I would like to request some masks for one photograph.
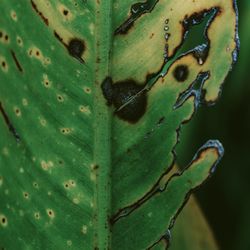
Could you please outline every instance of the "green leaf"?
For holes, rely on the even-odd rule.
[[[218,98],[220,87],[236,57],[237,51],[237,22],[235,10],[236,6],[232,0],[169,1],[157,0],[144,2],[115,0],[85,1],[43,1],[33,0],[27,1],[5,0],[0,2],[0,9],[4,10],[0,18],[0,129],[1,133],[0,148],[0,247],[8,249],[144,249],[157,247],[157,243],[173,225],[174,220],[187,200],[192,190],[201,185],[209,176],[222,155],[222,148],[219,142],[211,141],[204,145],[184,173],[167,176],[174,163],[174,148],[178,140],[178,132],[181,125],[190,119],[202,99],[211,104]],[[197,43],[188,49],[188,40],[193,31],[197,36]]]

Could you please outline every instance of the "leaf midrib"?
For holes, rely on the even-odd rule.
[[[95,205],[95,244],[94,249],[104,250],[105,249],[110,249],[110,230],[109,219],[111,199],[111,180],[110,176],[111,170],[111,114],[102,93],[101,86],[103,80],[110,74],[110,53],[112,41],[112,20],[111,16],[112,12],[112,0],[96,0],[95,27],[95,62],[96,60],[95,69],[95,80],[93,88],[94,92],[94,161],[93,170],[96,176]]]

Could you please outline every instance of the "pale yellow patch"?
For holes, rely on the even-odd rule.
[[[89,28],[91,35],[94,35],[95,30],[95,26],[94,23],[91,23],[89,26]]]
[[[65,22],[66,21],[71,21],[73,18],[74,17],[69,9],[69,7],[68,9],[65,5],[61,4],[58,4],[58,10],[62,16]]]
[[[85,93],[90,94],[91,94],[92,91],[90,87],[85,86],[83,89]]]
[[[21,37],[19,36],[17,36],[16,39],[17,44],[21,47],[23,46],[23,41]]]
[[[34,46],[33,46],[29,48],[27,52],[28,56],[31,56],[29,57],[34,58],[38,60],[45,66],[49,65],[50,63],[51,65],[51,61],[50,58],[44,56],[41,50],[38,48]]]
[[[88,229],[86,225],[83,225],[81,231],[83,234],[87,234],[87,229]]]
[[[27,192],[23,192],[23,196],[25,199],[29,199],[29,193]]]
[[[23,106],[27,106],[28,104],[28,100],[25,98],[23,98],[22,101]]]
[[[61,128],[60,130],[62,134],[67,135],[71,133],[71,129],[69,128]]]
[[[2,151],[3,155],[8,156],[9,156],[9,151],[7,147],[4,147]]]
[[[5,31],[1,30],[0,31],[0,42],[2,42],[4,44],[9,44],[10,43],[10,39],[9,36]]]
[[[63,183],[63,186],[67,189],[73,188],[76,187],[76,182],[75,181],[71,179],[72,180],[69,180]]]
[[[54,211],[51,209],[46,209],[47,215],[52,219],[54,219],[55,215]]]
[[[15,21],[17,21],[18,17],[17,19],[17,15],[15,11],[13,10],[11,10],[10,14],[11,18]]]
[[[46,88],[50,88],[52,84],[52,83],[49,79],[47,74],[43,74],[43,78],[42,82],[43,84]]]
[[[47,125],[47,121],[45,119],[41,118],[39,120],[41,125],[45,127]]]
[[[17,117],[21,117],[22,114],[20,108],[19,109],[16,105],[13,109]]]
[[[37,189],[39,188],[39,186],[37,182],[33,182],[33,187]]]
[[[8,225],[8,221],[6,216],[2,214],[0,214],[0,224],[2,227],[6,227]]]
[[[65,99],[64,98],[62,95],[58,94],[57,97],[58,102],[64,102]]]
[[[71,240],[67,240],[67,244],[68,246],[72,246],[72,241]]]
[[[7,62],[5,58],[6,57],[4,57],[0,55],[0,68],[1,68],[3,72],[7,73],[9,69]]]
[[[87,115],[91,114],[91,112],[89,106],[86,106],[83,105],[79,106],[80,113],[81,112]]]
[[[43,170],[47,171],[54,166],[53,162],[51,161],[47,161],[47,162],[43,160],[41,162],[41,166]]]
[[[73,203],[75,204],[79,204],[80,202],[80,200],[79,199],[75,197],[74,199],[73,197]]]
[[[39,212],[35,212],[34,215],[35,219],[38,220],[40,219],[40,213]]]

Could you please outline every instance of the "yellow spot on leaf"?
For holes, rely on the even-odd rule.
[[[91,88],[85,86],[83,89],[85,93],[90,94],[91,94]]]
[[[46,211],[48,215],[51,219],[54,219],[55,215],[54,211],[51,209],[47,209]]]
[[[8,72],[8,65],[6,59],[2,56],[0,54],[0,66],[3,72],[6,72],[4,73]]]
[[[83,224],[81,232],[84,234],[87,234],[87,227],[88,226],[84,225]]]
[[[4,31],[0,30],[0,42],[1,42],[5,44],[9,44],[10,43],[10,39],[8,34]]]
[[[4,147],[2,151],[3,155],[8,156],[9,156],[9,151],[7,147]]]
[[[47,171],[48,170],[54,166],[53,162],[51,161],[45,162],[47,161],[42,160],[41,162],[41,166],[43,170]]]
[[[75,204],[79,204],[80,202],[80,200],[79,199],[75,197],[74,199],[73,197],[73,203]]]
[[[14,111],[17,117],[19,117],[23,114],[21,114],[21,110],[17,107],[14,107]]]
[[[70,10],[65,5],[61,4],[59,4],[58,7],[58,9],[64,20],[65,21],[71,21],[73,18],[73,16]]]
[[[52,84],[52,83],[49,79],[47,74],[43,74],[43,78],[42,82],[43,84],[46,88],[50,88]]]
[[[70,240],[68,240],[67,243],[68,246],[72,246],[72,241]]]
[[[21,47],[23,46],[23,41],[21,37],[19,36],[16,37],[17,44]]]
[[[29,199],[29,194],[27,192],[23,192],[23,196],[25,199]]]
[[[93,23],[92,22],[89,26],[89,28],[91,35],[94,35],[95,27]]]
[[[63,184],[66,189],[74,188],[76,186],[76,182],[73,180],[69,180],[63,183]]]
[[[33,187],[38,189],[39,187],[38,183],[37,182],[33,182]]]
[[[45,119],[41,118],[38,120],[40,120],[40,124],[45,127],[47,125],[47,121]]]
[[[27,106],[28,104],[28,103],[27,99],[23,98],[22,101],[23,106]]]
[[[64,102],[64,97],[63,96],[58,94],[57,96],[57,100],[60,102]]]
[[[12,19],[15,21],[17,21],[17,16],[15,11],[13,9],[10,14]]]
[[[6,227],[8,225],[8,221],[6,216],[2,214],[0,214],[0,223],[2,227]]]
[[[33,58],[37,59],[38,60],[45,66],[46,66],[51,63],[51,60],[47,57],[45,57],[40,49],[36,47],[30,47],[27,52],[30,57]]]
[[[80,112],[85,113],[87,115],[89,115],[91,112],[89,106],[84,106],[83,105],[79,106],[79,108]]]
[[[66,134],[64,135],[70,134],[71,130],[70,128],[61,128],[60,130],[62,134]]]
[[[35,219],[39,220],[40,218],[40,213],[39,212],[35,212],[34,215]]]

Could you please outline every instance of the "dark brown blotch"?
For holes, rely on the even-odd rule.
[[[63,12],[64,15],[67,16],[69,12],[68,10],[64,9]]]
[[[174,69],[173,74],[174,78],[179,82],[183,82],[188,78],[189,72],[188,67],[185,65],[179,65]]]
[[[143,91],[144,86],[140,85],[131,79],[119,82],[112,84],[112,78],[106,78],[102,85],[103,94],[108,102],[108,105],[113,105],[116,109],[115,114],[120,118],[131,123],[135,123],[139,121],[146,111],[147,105],[147,96],[145,91]]]
[[[84,63],[84,59],[83,61],[82,56],[85,50],[85,45],[84,41],[81,40],[76,38],[71,39],[68,45],[68,50],[69,54],[77,59],[82,63]]]

